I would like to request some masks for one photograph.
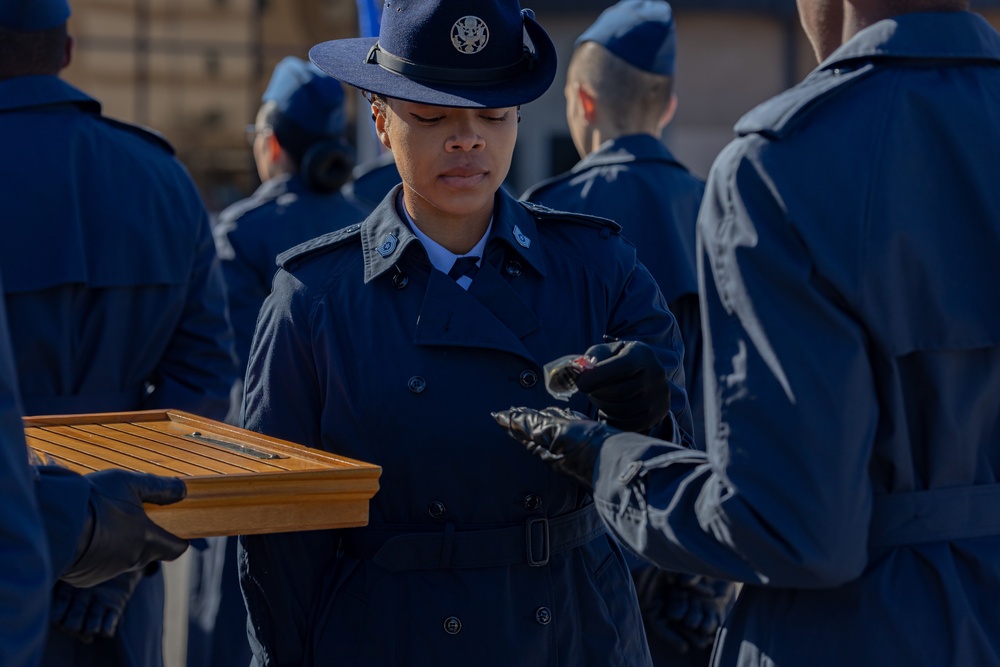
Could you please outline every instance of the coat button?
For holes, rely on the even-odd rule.
[[[426,387],[426,383],[425,379],[420,376],[414,376],[409,379],[408,383],[408,387],[411,392],[415,394],[422,393]]]
[[[392,284],[397,290],[401,290],[407,286],[409,282],[408,276],[404,273],[398,273],[392,276]]]
[[[525,370],[520,374],[519,379],[521,385],[526,388],[531,388],[538,382],[538,376],[533,370]]]
[[[445,632],[451,635],[456,635],[461,631],[462,625],[460,619],[453,616],[444,620],[444,628]]]
[[[520,263],[512,260],[507,263],[505,269],[506,272],[509,276],[514,277],[520,276],[522,272],[522,268]]]
[[[446,511],[446,507],[442,502],[438,501],[434,501],[429,504],[427,510],[429,515],[433,518],[440,518],[444,515]]]
[[[535,494],[530,494],[525,497],[523,503],[525,509],[531,511],[539,509],[542,503],[541,497]]]
[[[546,625],[550,623],[551,619],[551,612],[549,608],[545,607],[541,607],[536,610],[535,615],[536,622],[542,625]]]

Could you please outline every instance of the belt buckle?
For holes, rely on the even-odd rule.
[[[525,529],[526,559],[529,566],[534,567],[546,566],[549,562],[550,550],[550,542],[549,523],[546,517],[533,517],[526,520]],[[541,524],[541,538],[540,542],[542,550],[542,556],[536,559],[534,552],[533,527],[537,524]]]

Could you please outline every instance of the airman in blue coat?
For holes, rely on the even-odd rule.
[[[0,494],[5,508],[0,518],[0,579],[0,663],[6,667],[33,667],[41,661],[49,624],[50,594],[55,578],[63,578],[82,586],[95,585],[126,570],[140,569],[153,560],[177,558],[187,547],[187,542],[172,535],[152,523],[142,510],[142,502],[168,503],[183,499],[186,490],[182,481],[118,470],[82,476],[60,467],[48,465],[29,466],[29,452],[26,447],[17,382],[17,372],[10,344],[5,304],[0,300]],[[31,25],[25,16],[15,17],[0,11],[0,35],[8,27]],[[87,623],[116,622],[113,618],[86,619]]]
[[[378,39],[335,40],[312,48],[312,61],[336,78],[371,92],[376,132],[395,158],[402,181],[365,221],[285,252],[258,323],[248,369],[244,411],[246,428],[382,465],[382,476],[366,528],[241,537],[241,580],[248,607],[255,665],[459,665],[650,665],[635,592],[619,545],[607,535],[583,486],[509,446],[489,414],[514,402],[548,403],[542,359],[588,353],[594,362],[568,404],[620,426],[690,441],[679,332],[655,283],[613,222],[518,202],[499,187],[508,173],[516,137],[518,106],[540,96],[555,76],[555,48],[539,24],[513,0],[492,3],[439,0],[409,5],[400,13],[387,3]]]
[[[1000,584],[1000,317],[991,288],[1000,280],[1000,193],[994,181],[1000,170],[1000,35],[964,2],[827,2],[799,0],[804,26],[822,62],[801,84],[750,112],[737,125],[738,138],[720,154],[712,170],[698,226],[706,347],[707,454],[551,413],[512,410],[500,419],[520,440],[549,455],[583,446],[592,451],[596,506],[620,539],[664,565],[745,582],[717,644],[714,664],[725,666],[871,665],[1000,666],[1000,608],[993,601]]]
[[[576,40],[565,87],[567,124],[581,159],[570,171],[543,181],[524,192],[520,197],[552,208],[606,217],[623,225],[623,235],[635,245],[638,259],[650,270],[679,325],[684,343],[684,366],[697,446],[703,447],[704,434],[702,408],[701,327],[695,260],[695,227],[705,183],[688,171],[663,144],[659,137],[677,112],[677,97],[674,91],[676,33],[672,7],[662,0],[622,0],[604,11]],[[639,561],[632,565],[655,665],[707,665],[716,628],[732,598],[731,584],[672,573]]]
[[[5,240],[0,246],[0,267],[25,413],[56,414],[176,408],[219,419],[226,415],[235,368],[221,276],[206,212],[195,187],[165,141],[150,132],[101,116],[99,103],[57,77],[72,55],[72,40],[65,31],[69,8],[65,0],[47,0],[44,6],[59,7],[46,22],[7,31],[3,37],[6,57],[0,64],[0,134],[7,149],[23,157],[0,177],[0,197],[5,203]],[[155,666],[162,662],[163,577],[155,563],[144,573],[142,569],[84,589],[57,582],[54,593],[53,630],[48,640],[45,662],[60,667],[77,664]],[[91,615],[120,619],[120,624],[104,624],[96,634],[84,621],[83,608]],[[16,11],[34,13],[39,3],[14,3]]]

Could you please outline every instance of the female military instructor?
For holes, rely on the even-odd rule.
[[[555,49],[545,32],[515,0],[387,0],[378,38],[328,41],[313,48],[309,56],[324,72],[370,93],[377,136],[394,154],[402,181],[364,222],[314,239],[278,256],[279,271],[258,320],[246,382],[243,425],[256,431],[377,464],[384,469],[366,528],[241,537],[241,581],[250,614],[249,632],[256,665],[649,665],[649,658],[635,596],[622,554],[594,510],[587,479],[568,478],[511,444],[489,413],[515,404],[542,407],[553,402],[544,387],[542,364],[561,355],[587,353],[599,361],[568,406],[617,426],[685,442],[690,426],[677,327],[652,279],[614,223],[519,203],[500,188],[512,161],[520,105],[541,96],[555,77]]]

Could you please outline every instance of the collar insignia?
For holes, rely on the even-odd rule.
[[[389,234],[383,243],[376,249],[379,255],[385,258],[391,255],[395,250],[399,241],[393,234]]]

